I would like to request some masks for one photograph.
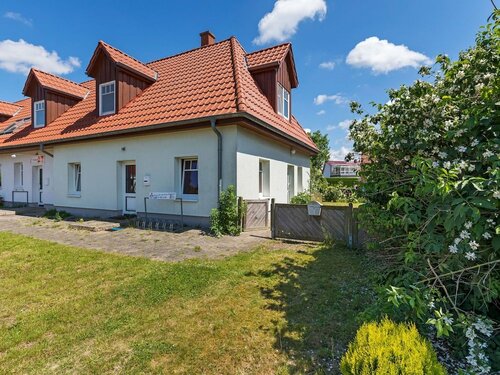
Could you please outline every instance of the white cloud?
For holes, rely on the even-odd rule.
[[[315,20],[316,18],[322,21],[326,15],[327,7],[325,0],[277,0],[272,11],[266,14],[260,21],[258,26],[259,32],[259,36],[255,38],[253,42],[260,45],[275,41],[281,42],[287,40],[296,33],[299,23],[306,19],[310,19]]]
[[[347,119],[342,121],[338,124],[338,128],[345,130],[348,130],[350,125],[352,124],[353,120],[351,120]]]
[[[42,46],[33,45],[20,38],[18,42],[7,39],[0,42],[0,68],[9,72],[27,74],[31,67],[35,67],[46,72],[57,74],[68,74],[81,65],[80,60],[75,57],[70,57],[66,60],[61,59],[56,51],[49,52]]]
[[[319,67],[323,69],[329,70],[333,70],[335,67],[335,62],[331,61],[327,61],[319,64]]]
[[[413,51],[404,45],[396,45],[386,40],[381,40],[377,37],[373,36],[366,39],[356,45],[354,49],[350,51],[346,59],[347,64],[360,68],[370,68],[375,74],[386,73],[406,67],[410,67],[417,68],[424,65],[433,63],[427,56],[421,53]]]
[[[332,101],[336,103],[334,104],[345,104],[348,102],[347,98],[346,98],[339,94],[332,95],[320,94],[321,95],[317,95],[314,99],[314,103],[317,105],[321,105],[327,102],[328,101]]]
[[[32,21],[33,20],[26,18],[19,13],[13,12],[6,12],[3,17],[9,19],[20,22],[27,26],[32,26]]]
[[[336,129],[338,127],[335,125],[328,125],[326,128],[327,131],[332,131]]]
[[[330,160],[344,160],[346,155],[351,152],[353,152],[354,151],[350,148],[345,146],[342,146],[338,149],[331,149],[330,152]]]
[[[326,114],[326,111],[325,110],[321,110],[316,113],[316,114],[320,116]]]

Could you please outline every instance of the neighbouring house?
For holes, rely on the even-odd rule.
[[[323,169],[323,177],[358,177],[361,166],[361,162],[350,162],[335,160],[331,161],[327,161]]]
[[[145,64],[100,40],[86,70],[89,80],[79,84],[32,68],[22,91],[26,98],[13,103],[0,102],[0,195],[9,204],[26,202],[67,211],[76,215],[110,217],[126,214],[144,214],[144,199],[152,192],[173,192],[183,199],[185,223],[207,225],[211,209],[218,206],[219,190],[235,184],[238,195],[246,199],[264,199],[275,198],[277,202],[289,202],[292,197],[308,187],[311,156],[317,153],[316,146],[293,115],[293,89],[299,86],[291,44],[283,44],[248,54],[235,37],[217,43],[209,31],[201,35],[201,47]],[[152,214],[168,218],[180,215],[180,201],[153,200],[148,202],[148,211]]]

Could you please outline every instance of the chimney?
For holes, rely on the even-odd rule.
[[[210,45],[213,45],[215,42],[215,37],[210,31],[207,31],[200,33],[201,41],[201,45],[202,47]]]

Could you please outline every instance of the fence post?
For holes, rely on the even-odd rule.
[[[274,239],[276,238],[275,225],[275,198],[272,198],[271,201],[271,238]]]
[[[238,205],[238,224],[241,231],[244,231],[244,227],[243,222],[244,218],[243,207],[243,199],[240,195],[240,197],[238,197],[237,207]]]
[[[354,209],[353,212],[353,245],[355,248],[359,248],[359,224],[356,217],[356,213],[357,209]]]
[[[353,215],[353,204],[349,203],[347,218],[346,217],[348,230],[347,234],[348,238],[347,237],[348,242],[348,246],[351,250],[353,247],[353,222],[354,224]]]

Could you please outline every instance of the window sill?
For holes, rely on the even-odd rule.
[[[81,193],[69,193],[68,192],[67,197],[72,198],[81,198]]]

